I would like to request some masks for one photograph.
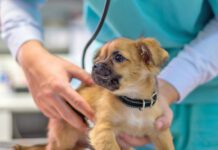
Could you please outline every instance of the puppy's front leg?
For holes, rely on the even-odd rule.
[[[115,135],[110,124],[111,123],[102,122],[98,122],[100,123],[96,123],[95,127],[92,129],[89,135],[91,143],[91,144],[95,150],[121,150],[118,144],[117,144]]]
[[[48,144],[46,148],[46,150],[66,150],[73,149],[78,150],[78,148],[76,148],[76,145],[80,138],[84,136],[81,132],[74,128],[69,124],[63,120],[59,120],[51,119],[49,121],[49,127],[48,140]]]
[[[165,131],[164,131],[153,137],[151,137],[151,139],[155,146],[156,150],[174,150],[174,146],[172,136],[169,130],[169,129]]]

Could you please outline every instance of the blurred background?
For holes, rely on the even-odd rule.
[[[42,139],[41,138],[46,136],[46,132],[47,124],[48,120],[40,113],[35,104],[28,91],[26,81],[23,73],[20,67],[12,57],[9,52],[9,51],[1,39],[0,42],[0,141],[11,141],[22,140],[26,143],[29,139],[36,138]],[[80,64],[81,54],[83,48],[86,42],[90,36],[90,34],[85,27],[82,17],[83,0],[66,0],[62,1],[58,0],[51,0],[47,1],[46,5],[41,8],[45,30],[45,44],[48,49],[53,53],[71,61],[77,64]]]

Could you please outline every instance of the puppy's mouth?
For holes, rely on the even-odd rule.
[[[121,76],[115,73],[111,68],[111,67],[105,64],[97,64],[96,66],[96,63],[93,67],[92,72],[92,77],[95,83],[98,84],[98,85],[108,89],[108,90],[113,91],[119,89],[119,81],[121,77]]]

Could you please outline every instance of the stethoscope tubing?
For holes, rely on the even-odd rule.
[[[94,40],[95,40],[99,33],[105,21],[106,16],[107,16],[110,4],[110,1],[112,0],[106,0],[104,7],[103,13],[99,22],[95,31],[92,36],[86,44],[83,51],[82,56],[82,68],[85,69],[85,61],[86,53],[88,49]]]

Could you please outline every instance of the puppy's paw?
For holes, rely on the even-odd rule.
[[[11,149],[16,150],[23,150],[21,145],[16,145]]]
[[[29,146],[16,145],[11,149],[16,150],[45,150],[46,149],[46,145],[39,145],[31,146],[27,147]]]

